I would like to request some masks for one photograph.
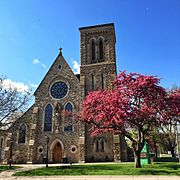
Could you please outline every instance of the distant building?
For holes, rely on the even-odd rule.
[[[101,89],[112,89],[112,82],[116,76],[116,63],[115,46],[116,40],[115,36],[114,23],[106,24],[80,28],[80,36],[81,46],[80,44],[81,60],[80,75],[75,75],[67,63],[62,54],[62,49],[37,89],[34,94],[35,98],[35,102],[19,119],[14,122],[8,130],[0,130],[0,140],[1,160],[6,163],[9,159],[10,153],[10,140],[13,140],[12,157],[15,163],[43,163],[46,157],[47,145],[46,136],[50,137],[48,146],[49,154],[49,162],[54,163],[59,163],[68,162],[72,163],[76,162],[95,162],[118,161],[126,161],[127,157],[126,148],[126,144],[124,138],[114,134],[105,133],[97,137],[91,137],[88,132],[89,126],[77,121],[72,114],[65,116],[63,112],[66,110],[70,112],[78,112],[80,108],[80,105],[87,93],[89,91]]]

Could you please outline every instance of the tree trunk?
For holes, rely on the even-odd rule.
[[[143,149],[145,142],[144,135],[140,129],[138,129],[138,139],[137,143],[135,140],[132,144],[132,146],[134,151],[135,165],[134,163],[135,168],[141,168],[141,164],[140,159],[141,150]]]
[[[140,156],[140,152],[136,151],[135,156],[135,165],[134,163],[135,168],[141,168]]]
[[[155,140],[154,135],[153,137],[154,148],[155,156],[156,160],[158,156],[157,145],[157,144]]]

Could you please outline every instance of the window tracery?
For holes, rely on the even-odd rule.
[[[44,130],[45,132],[50,131],[52,131],[52,108],[51,104],[47,104],[45,108],[44,123]]]

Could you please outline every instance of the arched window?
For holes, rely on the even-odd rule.
[[[102,60],[103,58],[103,43],[101,39],[99,42],[99,59]]]
[[[66,111],[65,116],[65,120],[72,121],[73,120],[73,116],[72,111],[73,113],[73,107],[71,103],[69,101],[65,106],[65,113]]]
[[[99,142],[100,141],[96,140],[96,152],[99,152]]]
[[[52,129],[52,108],[51,104],[47,104],[45,108],[44,123],[44,131],[51,131]]]
[[[18,143],[25,143],[26,137],[26,125],[25,124],[21,124],[20,128],[19,129]]]
[[[102,87],[101,87],[103,91],[104,89],[104,75],[102,73],[101,78]]]
[[[106,142],[104,138],[98,138],[100,139],[96,139],[94,142],[94,148],[95,152],[104,152],[105,150],[105,142]]]
[[[65,106],[65,111],[72,112],[73,111],[73,107],[71,103],[69,101]]]
[[[92,77],[92,90],[96,89],[94,87],[94,75],[92,75],[91,79]]]
[[[4,137],[1,137],[0,146],[1,149],[3,147]]]
[[[93,41],[91,45],[91,49],[92,57],[92,63],[96,62],[95,61],[95,42]]]
[[[102,139],[101,142],[101,151],[104,152],[104,139]]]

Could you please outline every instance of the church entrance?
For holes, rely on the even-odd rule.
[[[53,161],[54,163],[58,163],[62,162],[62,148],[60,142],[57,142],[54,147],[53,152]]]

